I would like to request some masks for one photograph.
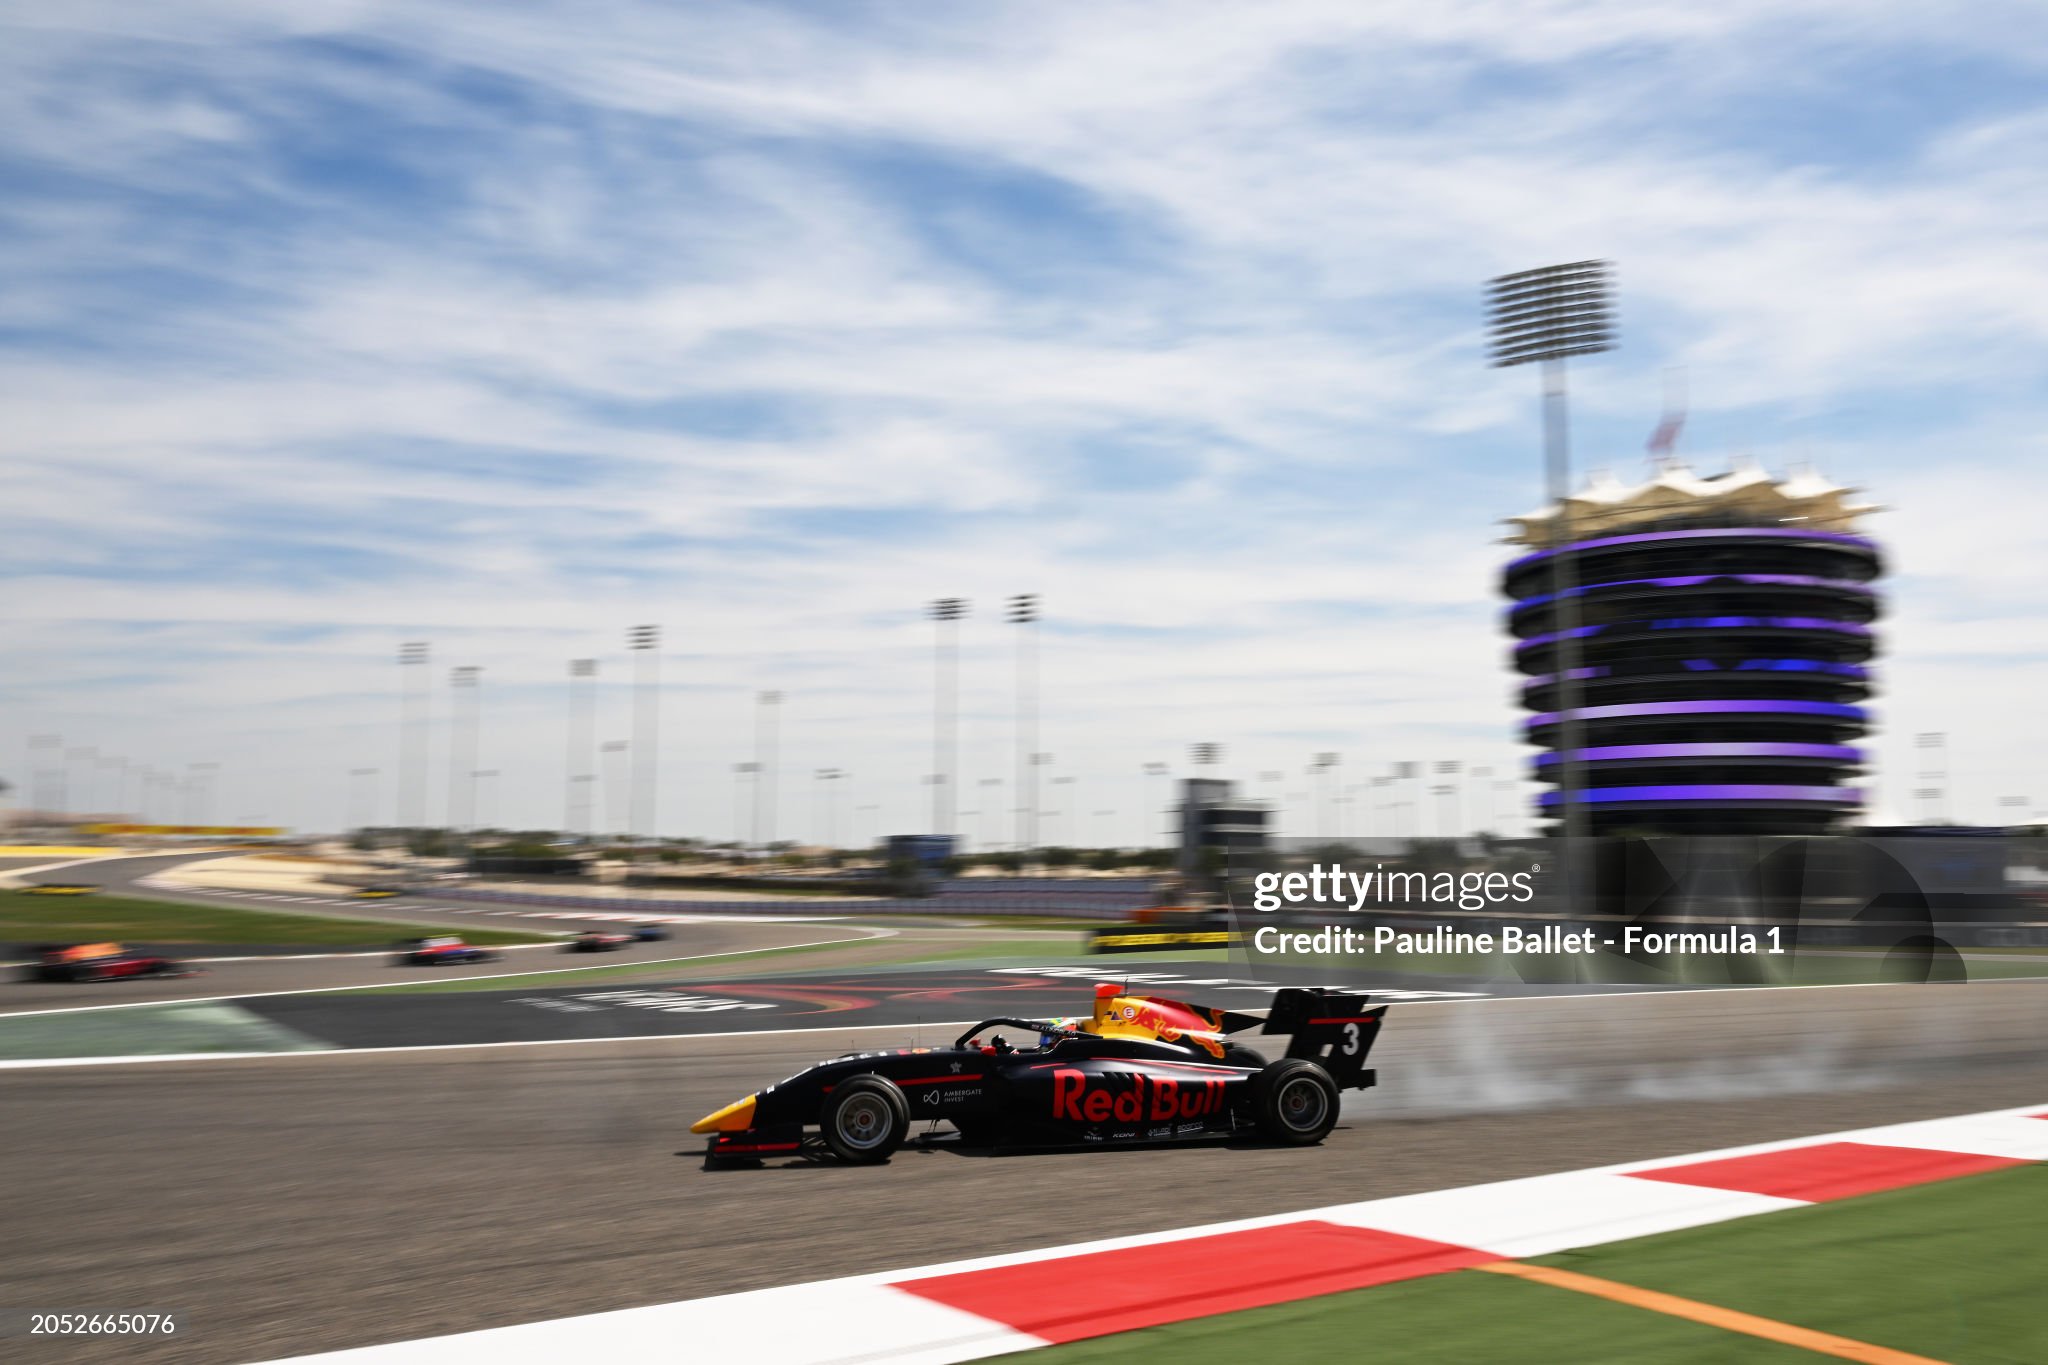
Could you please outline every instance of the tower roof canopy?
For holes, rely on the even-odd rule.
[[[1810,469],[1799,470],[1780,482],[1754,462],[1746,462],[1720,475],[1703,477],[1677,461],[1666,461],[1647,481],[1628,485],[1606,470],[1598,471],[1560,507],[1556,504],[1507,520],[1514,529],[1507,538],[1510,543],[1539,546],[1663,525],[1801,525],[1828,531],[1854,531],[1857,517],[1881,508],[1848,500],[1858,491],[1837,485]]]

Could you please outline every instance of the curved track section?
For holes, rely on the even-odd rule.
[[[285,954],[247,954],[231,947],[196,945],[171,955],[193,962],[199,975],[97,983],[0,982],[0,1015],[72,1008],[249,997],[636,964],[684,963],[763,950],[868,940],[882,931],[832,924],[828,919],[649,915],[670,922],[672,938],[599,954],[569,954],[550,944],[504,948],[496,962],[431,968],[395,966],[392,953],[305,949]],[[65,874],[97,884],[109,895],[408,926],[421,934],[497,928],[535,934],[568,933],[593,926],[589,913],[509,908],[487,910],[439,902],[430,896],[357,901],[338,896],[233,893],[149,884],[169,866],[222,856],[212,853],[139,856],[102,860]],[[386,931],[364,934],[372,943]]]

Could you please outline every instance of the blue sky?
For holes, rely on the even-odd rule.
[[[482,665],[489,817],[539,825],[561,819],[565,660],[605,660],[601,738],[627,737],[625,627],[664,624],[663,828],[727,836],[757,688],[786,690],[784,831],[811,832],[811,772],[840,767],[871,831],[921,826],[929,741],[931,596],[963,595],[963,790],[984,838],[1011,776],[1009,593],[1044,595],[1045,746],[1065,776],[1062,819],[1126,840],[1142,829],[1142,765],[1221,741],[1236,775],[1284,770],[1284,798],[1315,751],[1342,753],[1347,783],[1415,758],[1519,766],[1496,594],[1498,520],[1538,501],[1534,376],[1484,368],[1478,288],[1493,273],[1597,255],[1617,261],[1624,348],[1575,372],[1578,463],[1638,476],[1669,366],[1685,366],[1692,414],[1681,450],[1706,473],[1747,452],[1776,468],[1809,461],[1892,509],[1871,524],[1893,552],[1879,789],[1909,815],[1913,732],[1951,733],[1960,815],[1987,818],[2039,778],[2047,543],[2019,506],[2039,478],[2048,287],[2046,15],[2032,4],[1439,2],[1426,4],[686,6],[211,3],[15,12],[0,48],[0,497],[6,510],[1,762],[18,775],[31,733],[165,767],[221,763],[220,814],[331,828],[348,814],[347,769],[380,766],[379,815],[392,814],[398,642],[431,639],[435,666]]]

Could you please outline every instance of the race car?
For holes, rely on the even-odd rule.
[[[667,926],[657,922],[650,922],[636,925],[632,932],[636,940],[644,942],[669,940],[671,935]]]
[[[499,959],[497,953],[467,944],[460,936],[444,935],[410,939],[400,942],[397,965],[433,966],[490,962]]]
[[[966,1144],[998,1149],[1167,1143],[1251,1135],[1288,1146],[1319,1143],[1338,1120],[1340,1090],[1371,1088],[1376,1074],[1363,1065],[1383,1023],[1385,1006],[1368,1008],[1369,997],[1320,989],[1282,988],[1262,1015],[1208,1008],[1154,996],[1127,995],[1113,982],[1097,987],[1092,1017],[1054,1020],[987,1019],[965,1032],[948,1048],[916,1047],[846,1054],[818,1064],[703,1117],[690,1130],[712,1138],[704,1156],[711,1167],[765,1156],[828,1153],[848,1163],[883,1162],[905,1141],[914,1120],[944,1120]],[[1285,1055],[1272,1062],[1234,1038],[1253,1028],[1287,1039]],[[1007,1041],[1012,1030],[1032,1041],[1022,1047]]]
[[[578,934],[562,946],[565,952],[598,952],[615,951],[631,946],[639,940],[635,934],[593,930],[586,930]]]
[[[50,945],[36,949],[36,960],[23,968],[23,979],[34,981],[99,981],[135,977],[168,977],[194,974],[191,970],[171,959],[156,955],[130,951],[118,943],[103,942],[77,945]]]

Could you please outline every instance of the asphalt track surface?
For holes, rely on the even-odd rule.
[[[917,1034],[927,1043],[952,1040],[963,1026],[998,1016],[1036,1020],[1088,1014],[1097,980],[1120,980],[1131,969],[1097,962],[1088,966],[1000,967],[943,963],[717,975],[717,963],[698,964],[689,982],[605,980],[555,985],[532,981],[508,990],[383,996],[287,996],[242,1002],[245,1009],[304,1034],[347,1048],[466,1044],[889,1025]],[[1264,1008],[1282,980],[1232,976],[1228,963],[1146,964],[1153,993],[1229,1007]],[[1433,981],[1398,998],[1449,998],[1505,991],[1498,983],[1461,993]],[[832,926],[808,926],[821,934]]]
[[[302,1054],[254,1059],[0,1071],[10,1235],[0,1246],[0,1279],[12,1307],[182,1309],[191,1325],[173,1341],[9,1342],[15,1360],[245,1361],[605,1310],[1731,1145],[2048,1100],[2048,986],[2035,981],[1462,1001],[1396,1007],[1375,1057],[1383,1088],[1347,1100],[1346,1121],[1321,1148],[1205,1147],[993,1157],[914,1148],[873,1169],[799,1161],[707,1173],[688,1122],[832,1051],[904,1040],[898,1030],[824,1031],[427,1052]]]

